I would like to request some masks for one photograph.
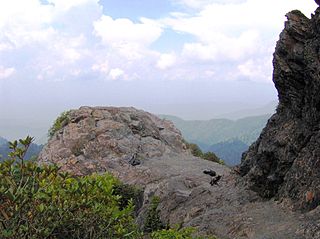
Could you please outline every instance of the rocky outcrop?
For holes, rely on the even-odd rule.
[[[279,103],[276,113],[271,117],[262,133],[258,139],[243,156],[240,168],[240,173],[251,188],[264,198],[275,198],[297,209],[308,211],[316,208],[320,203],[320,93],[320,9],[309,19],[297,10],[291,12],[286,15],[288,20],[285,24],[285,28],[281,34],[275,50],[273,63],[274,67],[273,80],[278,91]]]
[[[138,221],[141,225],[147,208],[153,194],[160,197],[159,209],[164,223],[194,226],[203,234],[216,235],[221,238],[254,239],[270,238],[287,239],[310,239],[320,238],[320,161],[320,8],[310,20],[297,10],[287,14],[288,20],[278,42],[274,56],[274,70],[273,79],[279,94],[279,103],[276,114],[272,116],[259,138],[244,155],[238,172],[239,176],[227,167],[192,156],[188,150],[180,133],[170,121],[164,120],[146,112],[132,108],[98,107],[84,107],[70,112],[63,128],[56,132],[42,151],[39,157],[40,163],[58,164],[62,169],[77,175],[110,172],[126,183],[138,185],[143,189],[143,203],[138,213]],[[212,180],[212,176],[222,175],[219,181]]]
[[[151,198],[154,194],[161,198],[160,208],[163,222],[172,224],[183,223],[192,225],[195,223],[199,224],[199,217],[205,215],[208,205],[213,205],[211,194],[220,187],[210,185],[212,177],[202,172],[206,170],[213,170],[219,175],[228,175],[230,170],[226,167],[216,163],[193,157],[187,148],[181,134],[170,121],[164,120],[146,112],[132,108],[98,107],[82,107],[78,110],[73,110],[68,113],[68,120],[64,121],[65,126],[54,134],[39,156],[39,162],[43,164],[57,164],[61,169],[76,175],[85,175],[93,173],[99,173],[110,172],[125,183],[137,185],[144,190],[144,203],[139,212],[138,222],[143,225],[143,218]],[[209,223],[201,224],[204,229]],[[224,180],[220,180],[218,184],[224,184]]]
[[[40,155],[40,162],[47,163],[56,163],[62,167],[62,170],[69,171],[77,175],[84,175],[96,172],[114,171],[120,174],[127,167],[136,166],[150,159],[157,159],[165,157],[169,158],[182,153],[186,153],[186,146],[179,131],[175,128],[171,122],[160,119],[148,113],[131,108],[99,107],[92,108],[88,107],[82,107],[78,110],[73,110],[68,113],[68,124],[56,133],[46,146]]]
[[[192,156],[186,146],[180,133],[171,122],[164,120],[146,112],[132,108],[98,107],[82,107],[78,110],[72,110],[68,115],[68,119],[63,123],[64,127],[56,132],[44,148],[39,157],[40,163],[57,164],[64,170],[79,175],[109,172],[119,178],[125,183],[137,185],[143,190],[143,204],[138,212],[138,224],[142,224],[150,201],[153,195],[160,196],[160,203],[158,208],[161,212],[161,220],[172,225],[192,226],[197,227],[201,234],[216,235],[220,238],[255,239],[269,238],[288,239],[315,238],[313,227],[304,224],[310,221],[295,212],[291,212],[272,201],[261,202],[255,193],[235,184],[239,176],[233,173],[228,167]],[[218,180],[212,180],[218,176],[223,176]],[[304,235],[313,235],[308,237]]]

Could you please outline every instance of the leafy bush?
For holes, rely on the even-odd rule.
[[[129,185],[124,184],[117,180],[113,186],[113,194],[116,195],[121,195],[121,197],[118,202],[119,204],[120,209],[126,208],[132,202],[135,206],[135,211],[137,212],[141,207],[143,203],[143,190],[137,186]]]
[[[195,228],[187,227],[188,228],[179,229],[181,230],[176,229],[160,230],[152,233],[151,236],[152,239],[217,239],[217,238],[212,236],[210,237],[204,237],[194,236],[194,234],[196,231],[196,229]]]
[[[220,159],[212,152],[207,152],[203,154],[202,158],[209,161],[220,163]]]
[[[191,227],[183,228],[181,230],[181,224],[179,228],[169,228],[169,226],[165,226],[160,217],[160,211],[157,209],[160,202],[160,198],[155,196],[154,196],[151,201],[145,220],[144,228],[144,232],[151,233],[151,239],[218,239],[215,237],[200,237],[193,235],[195,234],[197,230],[196,229]]]
[[[62,112],[59,117],[55,120],[51,128],[49,129],[48,134],[49,138],[52,138],[54,134],[68,124],[70,120],[69,115],[70,111],[64,111],[66,112]]]
[[[190,149],[193,156],[200,157],[202,158],[203,157],[203,153],[199,146],[197,144],[189,143],[188,142],[187,147]]]
[[[222,160],[212,152],[209,152],[203,153],[199,146],[196,144],[190,143],[186,143],[187,147],[191,152],[193,156],[202,158],[202,159],[218,163],[224,165],[225,165],[224,161]]]
[[[66,238],[70,239],[77,238],[139,238],[140,236],[134,222],[132,200],[127,200],[126,204],[120,205],[121,196],[114,194],[114,185],[120,185],[120,182],[108,174],[102,175],[93,175],[81,177],[74,177],[66,173],[59,172],[58,166],[39,166],[35,163],[30,161],[24,161],[24,156],[28,148],[32,141],[32,137],[28,137],[24,140],[20,140],[21,148],[16,141],[10,143],[10,147],[13,151],[9,154],[9,159],[0,164],[0,238],[5,239],[28,238],[40,239],[41,238]]]
[[[160,202],[160,198],[156,196],[155,196],[153,197],[152,197],[150,205],[148,209],[144,224],[144,231],[149,233],[152,232],[166,228],[165,227],[165,226],[161,220],[160,215],[160,210],[158,210],[158,206]]]
[[[8,159],[0,164],[0,239],[7,239],[28,238],[37,239],[47,238],[52,239],[98,239],[107,238],[114,239],[118,238],[141,239],[142,235],[135,224],[133,201],[141,205],[142,191],[134,186],[127,186],[108,174],[100,175],[94,174],[89,176],[75,177],[67,173],[60,172],[58,167],[54,165],[49,165],[40,166],[32,161],[25,161],[24,157],[34,138],[28,137],[23,140],[15,141],[10,143],[11,152]],[[151,239],[202,239],[192,236],[195,231],[192,227],[179,230],[175,229],[164,230],[164,226],[160,218],[160,212],[157,208],[159,204],[159,197],[153,197],[146,218],[145,228],[147,232],[152,232]]]
[[[28,149],[27,154],[26,152],[25,159],[28,160],[34,160],[40,152],[42,150],[43,146],[32,143]],[[11,149],[9,147],[9,142],[7,142],[3,144],[0,144],[0,161],[1,161],[7,157],[7,156],[11,151]]]

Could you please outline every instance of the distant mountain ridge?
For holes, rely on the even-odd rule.
[[[180,118],[175,116],[166,115],[162,115],[159,117],[171,120],[175,124],[178,129],[182,131],[183,136],[188,140],[202,144],[211,145],[229,140],[238,139],[248,145],[255,141],[259,135],[262,129],[266,124],[271,115],[267,114],[268,115],[263,115],[243,118],[238,120],[221,119],[203,120],[184,120]]]
[[[277,101],[273,101],[263,105],[245,102],[197,102],[199,103],[186,102],[182,104],[177,103],[175,104],[156,104],[148,106],[143,106],[137,107],[158,115],[175,115],[184,119],[196,120],[219,119],[226,119],[235,120],[250,116],[273,114],[277,105]],[[30,135],[35,138],[35,143],[40,144],[45,144],[47,141],[47,135],[48,131],[55,119],[57,114],[62,112],[63,108],[60,112],[55,109],[49,114],[41,115],[25,115],[21,116],[15,115],[11,117],[6,117],[5,114],[0,114],[0,135],[8,140],[12,140],[25,137],[25,136]]]
[[[172,121],[175,125],[182,133],[182,134],[187,141],[198,144],[203,151],[212,151],[214,152],[229,165],[234,165],[240,163],[241,155],[258,137],[271,115],[269,114],[264,115],[247,117],[237,120],[223,119],[201,120],[184,120],[178,117],[169,115],[162,115],[159,117]]]
[[[209,151],[213,152],[226,162],[227,162],[228,165],[233,166],[239,164],[243,152],[247,150],[249,146],[241,141],[237,139],[233,139],[235,140],[232,140],[215,144],[207,148],[207,151]]]
[[[0,136],[0,162],[2,159],[6,159],[8,155],[11,151],[11,150],[9,147],[9,141],[4,138]],[[32,143],[29,148],[26,154],[26,155],[25,159],[28,160],[32,158],[33,156],[37,156],[39,154],[43,147],[43,145],[39,145]]]
[[[224,114],[218,115],[220,116],[215,118],[224,118],[231,119],[235,120],[248,117],[251,117],[263,115],[270,115],[275,113],[277,105],[278,105],[278,101],[273,101],[263,106],[257,108],[245,109],[235,111]]]
[[[0,136],[0,145],[5,144],[8,142],[6,139]]]

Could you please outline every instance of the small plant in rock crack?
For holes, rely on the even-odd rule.
[[[53,124],[49,130],[48,133],[49,138],[52,138],[56,132],[63,128],[65,126],[70,122],[70,118],[69,117],[70,111],[64,111],[66,112],[62,112],[59,117],[55,120]]]
[[[152,232],[166,228],[164,224],[161,220],[160,213],[160,209],[159,211],[158,206],[160,202],[160,198],[156,196],[153,196],[147,212],[144,224],[144,231],[149,233]]]

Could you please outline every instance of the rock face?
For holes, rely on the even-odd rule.
[[[277,44],[273,62],[274,67],[273,80],[278,91],[279,103],[276,113],[271,117],[259,138],[243,156],[240,168],[240,173],[251,188],[264,198],[275,198],[290,204],[293,208],[308,211],[317,207],[320,203],[320,75],[320,9],[317,10],[310,20],[297,10],[291,12],[286,15],[288,20]]]
[[[82,107],[78,110],[72,110],[68,115],[69,120],[61,130],[57,131],[39,155],[39,162],[46,164],[57,164],[64,170],[76,175],[85,175],[93,173],[99,173],[110,172],[125,183],[139,185],[144,191],[144,204],[140,210],[138,221],[143,225],[143,217],[151,197],[156,194],[161,198],[162,203],[160,204],[163,221],[171,223],[191,223],[204,213],[208,203],[212,204],[211,193],[218,188],[210,186],[211,176],[202,173],[207,169],[213,169],[218,175],[226,175],[231,171],[227,167],[192,156],[185,144],[181,134],[170,121],[160,119],[152,114],[132,108],[98,107]]]
[[[56,133],[42,152],[40,156],[40,162],[47,163],[57,163],[65,170],[77,175],[86,175],[94,172],[117,171],[125,171],[123,167],[136,166],[149,159],[158,159],[164,157],[169,157],[186,152],[186,146],[179,131],[175,128],[171,122],[160,119],[148,113],[131,108],[99,107],[94,108],[86,107],[82,107],[78,110],[71,111],[68,115],[69,121],[65,127]]]
[[[78,110],[72,110],[69,114],[69,120],[62,129],[56,132],[42,151],[39,157],[40,163],[54,163],[60,165],[61,169],[77,175],[84,175],[96,172],[101,173],[110,172],[125,183],[137,185],[143,189],[143,204],[138,212],[138,223],[142,225],[151,198],[154,194],[160,197],[160,203],[158,208],[161,212],[161,220],[172,225],[196,226],[201,234],[210,235],[215,235],[219,238],[234,239],[265,239],[274,238],[283,239],[320,238],[315,236],[318,231],[316,225],[306,226],[307,222],[314,221],[315,214],[301,218],[301,215],[281,207],[273,201],[261,202],[256,194],[237,184],[238,176],[225,166],[192,156],[187,149],[180,133],[171,122],[160,119],[146,112],[130,108],[98,107],[82,107]],[[216,174],[223,177],[216,183],[210,183]]]

